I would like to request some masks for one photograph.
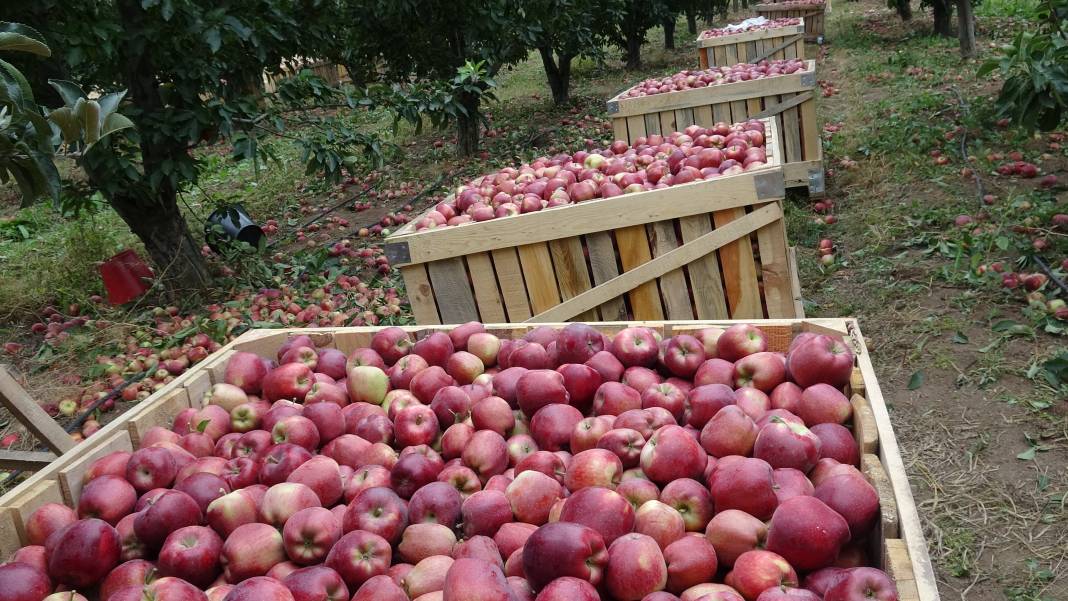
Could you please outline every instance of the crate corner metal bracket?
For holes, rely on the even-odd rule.
[[[766,173],[754,174],[754,183],[758,199],[764,200],[775,199],[780,199],[785,197],[785,179],[781,169],[777,169]]]
[[[411,262],[411,257],[408,242],[395,242],[385,244],[384,252],[391,265],[404,265]]]

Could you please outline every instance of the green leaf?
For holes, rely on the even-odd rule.
[[[136,127],[130,119],[119,113],[110,113],[105,119],[100,134],[102,138],[114,132],[129,128]]]
[[[212,53],[216,53],[221,47],[221,31],[217,28],[213,27],[205,31],[204,35],[204,39],[211,49]]]
[[[83,99],[86,95],[79,85],[73,82],[62,80],[49,79],[48,82],[57,92],[63,100],[64,104],[73,108],[79,99]]]
[[[952,337],[952,342],[959,344],[966,344],[969,342],[969,338],[963,333],[957,330]]]
[[[1036,457],[1037,447],[1033,446],[1026,451],[1017,454],[1016,458],[1022,460],[1027,461],[1032,460]]]
[[[81,124],[73,115],[70,107],[65,106],[54,110],[49,113],[48,118],[59,127],[64,142],[68,144],[72,144],[78,141],[81,136]]]
[[[0,23],[0,51],[24,52],[44,57],[51,57],[51,52],[42,35],[34,29],[25,25],[5,21]]]
[[[921,387],[924,383],[925,379],[925,373],[921,370],[916,370],[910,377],[908,384],[908,390],[915,390]]]
[[[204,419],[197,424],[196,428],[198,433],[204,433],[206,429],[210,424],[210,419]]]

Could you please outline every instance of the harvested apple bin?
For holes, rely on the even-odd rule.
[[[697,40],[700,67],[704,70],[711,66],[728,66],[740,63],[757,63],[763,60],[804,59],[804,19],[797,17],[790,17],[771,19],[763,17],[754,17],[724,27],[702,31]]]
[[[586,325],[486,327],[478,323],[429,330],[412,327],[336,329],[319,349],[308,335],[255,332],[248,347],[278,349],[272,358],[240,350],[231,353],[204,405],[179,412],[171,426],[145,430],[138,451],[106,453],[87,468],[76,509],[53,503],[40,506],[24,524],[26,543],[0,571],[2,599],[200,600],[549,601],[762,601],[938,599],[936,591],[918,585],[931,570],[912,505],[900,528],[910,544],[898,538],[897,498],[912,504],[907,482],[887,478],[877,451],[899,472],[900,462],[885,414],[854,320],[780,320],[751,324]]]

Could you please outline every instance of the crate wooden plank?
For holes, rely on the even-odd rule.
[[[89,452],[81,455],[69,465],[58,471],[58,481],[64,498],[69,505],[76,506],[83,487],[85,474],[89,467],[98,459],[113,452],[120,451],[132,452],[135,448],[128,431],[119,431],[111,434],[98,446],[94,448]]]
[[[526,321],[531,315],[530,303],[518,258],[516,248],[504,248],[491,251],[491,253],[509,322]]]
[[[435,299],[442,323],[451,324],[456,324],[479,320],[478,315],[475,309],[474,298],[463,259],[457,256],[452,258],[433,261],[427,264],[427,269],[434,291]]]
[[[694,124],[707,128],[712,126],[714,123],[712,109],[711,105],[700,105],[694,109]]]
[[[763,314],[756,274],[756,266],[749,237],[747,234],[719,248],[720,261],[729,309],[732,319],[744,319],[761,318]],[[733,209],[725,211],[713,212],[713,220],[717,229],[721,228],[734,221],[745,218],[744,209]]]
[[[660,125],[661,123],[660,132],[666,136],[673,132],[680,131],[680,127],[676,123],[674,110],[659,112]]]
[[[20,534],[20,523],[17,527],[18,518],[16,513],[13,509],[6,507],[0,507],[0,557],[7,559],[20,548],[23,546],[23,540]]]
[[[769,315],[796,317],[794,302],[792,291],[792,271],[787,249],[785,227],[782,220],[759,229],[756,233],[757,237],[765,302]]]
[[[717,103],[712,105],[713,120],[717,123],[726,123],[731,121],[731,111],[729,103]]]
[[[615,230],[614,234],[619,251],[620,261],[624,272],[628,272],[651,260],[652,256],[649,248],[646,230],[643,225],[637,225]],[[630,290],[628,294],[633,317],[637,320],[659,320],[664,318],[663,309],[661,305],[657,286],[655,281],[647,281]]]
[[[803,32],[803,24],[801,25],[789,25],[781,27],[753,30],[731,34],[726,36],[721,36],[710,38],[699,38],[698,43],[699,47],[709,48],[742,42],[761,41],[769,38],[782,37],[791,34],[795,34]]]
[[[489,253],[473,253],[465,257],[470,275],[480,319],[483,323],[497,323],[506,322],[507,318],[497,284],[496,274]]]
[[[717,254],[712,252],[686,265],[693,295],[696,315],[698,319],[726,319],[730,316],[727,311]],[[680,231],[683,243],[689,243],[704,235],[713,231],[709,215],[697,215],[680,219]]]
[[[644,115],[644,124],[647,135],[662,134],[660,119],[658,113],[653,112]]]
[[[517,250],[530,297],[532,312],[539,313],[560,303],[560,295],[556,280],[552,259],[547,244],[543,243],[520,245]]]
[[[818,159],[822,158],[822,142],[820,136],[820,127],[817,119],[815,99],[802,103],[798,108],[801,125],[802,143],[802,154],[806,160]]]
[[[659,278],[659,285],[663,302],[663,306],[667,319],[674,320],[690,320],[694,318],[693,308],[691,303],[687,284],[686,275],[681,267],[665,274]],[[651,225],[651,236],[653,244],[653,257],[659,257],[679,247],[679,243],[675,230],[675,225],[673,221],[658,221]]]
[[[880,525],[883,538],[895,538],[899,537],[897,508],[894,499],[893,488],[878,456],[871,454],[863,454],[861,461],[861,469],[869,481],[878,493],[880,504]]]
[[[158,398],[146,400],[138,410],[128,420],[130,437],[135,448],[139,446],[142,438],[147,431],[154,426],[161,426],[168,427],[178,413],[191,406],[188,394],[184,388],[172,389]]]
[[[25,523],[35,510],[46,504],[53,503],[62,504],[66,503],[58,484],[55,480],[47,479],[32,483],[20,490],[20,494],[0,509],[0,552],[5,560],[28,540],[25,530]]]
[[[791,294],[793,299],[795,316],[799,318],[804,318],[805,314],[801,288],[797,266],[796,247],[789,247],[788,251],[791,268]]]
[[[921,595],[918,589],[913,568],[913,563],[906,541],[888,538],[883,541],[884,561],[884,569],[893,579],[897,588],[899,601],[929,601],[932,597],[925,597]]]
[[[52,451],[18,451],[0,450],[0,469],[30,471],[37,471],[47,466],[58,457]]]
[[[854,395],[864,396],[865,391],[863,375],[858,368],[855,368],[851,374],[850,383],[850,392]],[[856,408],[854,406],[854,413],[856,412]]]
[[[560,297],[564,301],[574,297],[591,288],[590,274],[585,261],[581,237],[572,237],[552,241],[548,244],[553,257]],[[599,319],[595,308],[575,316],[578,321],[595,321]]]
[[[866,398],[855,391],[850,401],[853,408],[853,425],[854,435],[862,453],[878,453],[879,436],[873,412]]]
[[[613,120],[613,132],[616,140],[629,140],[626,121],[622,120]]]
[[[684,131],[689,126],[695,124],[694,111],[693,107],[686,109],[676,109],[674,112],[677,131]]]
[[[639,116],[626,117],[627,128],[629,136],[626,140],[633,140],[647,135],[644,116]]]
[[[68,433],[54,421],[25,390],[16,380],[10,367],[5,364],[0,364],[0,405],[6,409],[39,441],[58,456],[73,448],[75,444]]]
[[[210,390],[212,385],[210,377],[207,372],[196,370],[190,376],[184,385],[192,407],[196,408],[200,408],[204,406],[204,397]]]
[[[800,126],[798,118],[798,110],[796,107],[784,110],[781,116],[783,125],[781,129],[783,133],[784,157],[784,162],[795,162],[803,160],[800,133]],[[787,102],[797,94],[789,93],[780,95],[780,102]]]
[[[430,283],[425,265],[421,264],[401,267],[402,275],[404,279],[407,295],[416,321],[425,324],[434,324],[441,323],[439,318],[433,290]]]
[[[681,266],[693,261],[781,217],[781,208],[776,204],[768,205],[655,259],[640,264],[632,269],[625,269],[624,273],[610,281],[534,317],[531,321],[550,323],[569,319],[575,314],[598,305],[610,298],[618,296]]]
[[[590,266],[593,283],[598,286],[602,285],[620,275],[612,234],[606,232],[590,233],[584,236],[589,254]],[[604,321],[619,321],[626,320],[627,314],[625,303],[621,297],[609,299],[597,307]]]

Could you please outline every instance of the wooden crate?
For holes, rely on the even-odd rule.
[[[730,35],[709,38],[699,37],[697,41],[700,67],[705,70],[711,66],[731,66],[738,63],[756,63],[765,59],[770,60],[792,58],[804,59],[804,23],[802,18],[802,24],[791,26],[754,30]]]
[[[868,548],[874,564],[887,571],[896,580],[901,601],[939,601],[939,595],[923,532],[889,416],[859,325],[853,318],[820,318],[812,319],[744,320],[763,329],[769,336],[771,351],[785,351],[793,338],[804,331],[841,336],[854,350],[856,361],[850,384],[844,389],[855,407],[852,429],[863,454],[861,469],[880,493],[881,518]],[[7,557],[26,541],[24,523],[33,510],[48,502],[76,503],[85,470],[96,458],[114,450],[127,450],[138,446],[133,442],[135,417],[145,424],[169,426],[174,414],[173,397],[198,407],[209,384],[221,380],[223,367],[234,352],[245,351],[272,357],[289,335],[310,334],[318,345],[348,352],[367,346],[378,327],[252,330],[232,342],[132,411],[122,415],[98,433],[0,498],[0,557]],[[664,337],[712,326],[726,327],[739,321],[647,321],[639,324],[658,330]],[[486,330],[503,338],[517,338],[539,324],[489,324]],[[632,322],[592,323],[604,333],[613,333],[636,323]],[[405,326],[417,338],[448,326]],[[566,324],[548,324],[560,328]]]
[[[790,317],[803,315],[794,281],[796,268],[787,245],[782,210],[784,193],[782,171],[776,164],[746,173],[482,222],[415,232],[410,225],[387,239],[385,250],[392,264],[400,267],[418,324],[457,323],[468,321],[513,322]],[[773,142],[767,149],[773,158],[778,152]]]
[[[718,122],[734,123],[753,118],[775,118],[782,154],[782,164],[786,187],[806,187],[811,196],[824,195],[824,178],[821,131],[816,114],[816,88],[815,61],[807,60],[805,70],[787,75],[632,98],[621,98],[622,92],[608,101],[606,110],[611,115],[615,138],[630,141],[650,134],[681,130],[692,123],[707,128]]]
[[[791,17],[800,17],[804,19],[805,29],[805,41],[822,43],[825,38],[825,14],[829,12],[829,3],[808,6],[792,5],[786,5],[774,3],[762,3],[755,6],[756,15],[771,19]]]

